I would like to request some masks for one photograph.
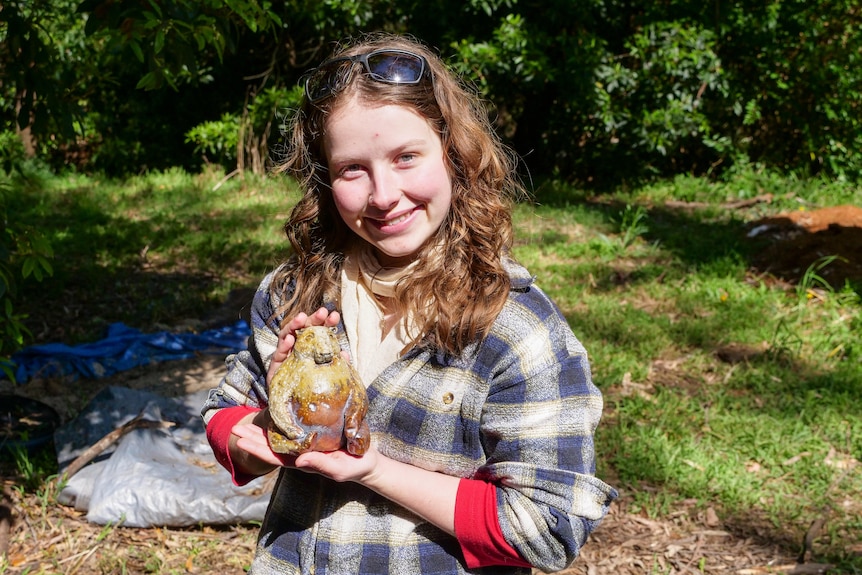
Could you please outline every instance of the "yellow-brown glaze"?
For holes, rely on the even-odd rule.
[[[298,331],[293,351],[275,373],[269,386],[269,406],[271,422],[267,431],[270,445],[274,452],[297,455],[309,451],[333,451],[345,447],[350,454],[363,455],[369,447],[370,435],[365,418],[368,406],[365,388],[354,369],[343,357],[333,328],[314,326]]]

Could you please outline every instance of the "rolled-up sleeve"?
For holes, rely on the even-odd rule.
[[[279,322],[274,313],[275,306],[268,291],[272,277],[271,273],[261,283],[253,299],[250,316],[251,330],[247,349],[227,357],[226,362],[227,371],[218,388],[211,390],[201,412],[205,425],[209,423],[215,413],[221,409],[238,406],[245,406],[255,408],[265,408],[267,403],[266,372],[278,342],[278,328]]]
[[[596,528],[617,495],[617,491],[594,476],[595,466],[594,433],[601,416],[603,405],[601,392],[592,382],[587,354],[555,306],[536,288],[521,298],[511,325],[519,327],[498,332],[499,348],[508,350],[500,358],[483,411],[481,427],[488,460],[474,476],[497,484],[498,516],[503,537],[533,566],[547,572],[564,569],[574,561],[590,532]]]

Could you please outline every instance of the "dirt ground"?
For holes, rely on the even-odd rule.
[[[0,552],[5,552],[5,560],[0,559],[0,573],[84,573],[242,573],[253,552],[256,530],[252,525],[221,528],[167,529],[104,528],[87,523],[78,511],[45,502],[45,494],[22,494],[10,479],[1,477],[3,490],[0,500]],[[795,564],[804,543],[773,532],[767,522],[754,519],[747,522],[719,516],[714,509],[689,502],[664,517],[651,518],[632,511],[632,494],[623,489],[619,500],[566,575],[697,573],[751,575],[771,573],[824,573],[828,566],[809,562]],[[751,264],[754,271],[791,284],[799,282],[811,265],[828,256],[839,256],[818,273],[833,286],[842,286],[845,280],[862,283],[862,209],[852,206],[783,214],[750,224],[747,231],[752,241],[768,240],[765,250]],[[222,358],[207,356],[135,369],[102,380],[69,382],[47,380],[30,382],[11,391],[51,404],[65,420],[75,415],[103,386],[116,385],[148,390],[172,398],[216,386],[223,372]]]
[[[80,512],[59,505],[43,506],[36,495],[22,496],[7,479],[4,483],[6,502],[13,516],[8,543],[8,571],[4,571],[0,562],[0,573],[61,573],[66,575],[97,573],[196,573],[203,574],[224,572],[225,564],[233,567],[226,572],[240,573],[253,554],[256,530],[253,526],[189,529],[142,529],[122,527],[107,531],[101,526],[88,523]],[[723,521],[712,508],[699,509],[693,500],[664,518],[651,518],[629,510],[633,495],[624,490],[574,566],[560,575],[580,575],[670,573],[759,575],[775,572],[780,565],[794,568],[795,554],[790,542],[772,540],[765,523],[757,522],[743,528]],[[38,398],[55,407],[66,419],[81,410],[89,399],[107,384],[151,391],[171,398],[217,386],[224,368],[220,358],[202,357],[131,370],[103,380],[77,382],[74,395],[67,393],[64,383],[48,380],[31,382],[20,390],[30,397]],[[807,562],[804,569],[785,573],[823,573],[825,567]]]
[[[846,205],[811,211],[795,211],[760,220],[750,224],[748,234],[752,239],[767,239],[770,243],[752,262],[754,268],[794,284],[801,281],[809,268],[819,262],[825,263],[824,258],[836,257],[816,273],[836,289],[840,289],[846,281],[862,283],[862,208]]]

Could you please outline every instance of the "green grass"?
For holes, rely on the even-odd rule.
[[[287,247],[280,230],[296,197],[294,188],[286,183],[263,178],[232,179],[219,186],[221,173],[194,175],[173,171],[146,175],[122,181],[82,177],[55,178],[37,174],[18,180],[10,212],[23,219],[47,235],[55,251],[54,277],[31,287],[40,297],[25,300],[20,311],[30,314],[29,323],[37,341],[63,341],[70,344],[101,338],[109,322],[122,321],[146,331],[197,319],[220,304],[233,288],[255,287],[261,276],[281,260]]]
[[[745,534],[765,525],[776,543],[796,550],[811,522],[825,514],[829,518],[815,545],[816,559],[840,565],[837,572],[860,573],[862,560],[847,549],[862,538],[862,469],[862,305],[859,294],[848,287],[823,285],[814,266],[798,285],[789,286],[751,272],[750,260],[763,246],[745,237],[745,223],[782,211],[849,203],[862,205],[862,190],[847,184],[786,179],[751,171],[721,184],[688,177],[597,197],[556,183],[537,190],[537,206],[519,205],[515,254],[537,276],[539,285],[555,299],[590,353],[595,380],[605,394],[606,412],[597,437],[601,473],[623,490],[645,514],[659,516],[671,513],[681,501],[691,499],[720,510],[726,527]],[[99,178],[34,176],[16,183],[20,192],[13,213],[47,233],[55,249],[54,277],[37,286],[21,310],[30,313],[31,328],[42,340],[74,343],[98,338],[109,321],[123,321],[141,329],[193,319],[218,306],[232,288],[251,287],[286,254],[281,227],[297,194],[283,179],[233,179],[215,189],[221,175],[167,172],[118,181]],[[720,204],[768,194],[773,201],[733,210]],[[722,351],[733,344],[752,351],[740,361],[722,360]],[[699,202],[698,210],[668,207],[668,200]]]
[[[811,522],[826,514],[828,526],[814,545],[821,558],[839,565],[839,572],[862,572],[862,560],[847,547],[862,540],[862,447],[862,299],[851,289],[824,285],[814,265],[797,286],[788,287],[751,273],[748,262],[761,246],[745,238],[744,223],[779,211],[862,202],[862,190],[843,184],[789,181],[748,173],[737,180],[720,184],[682,177],[674,181],[602,197],[563,201],[560,188],[551,191],[549,204],[520,208],[517,254],[556,301],[591,354],[595,380],[606,395],[606,416],[596,438],[603,468],[650,515],[668,514],[685,498],[720,506],[729,527],[742,533],[753,532],[753,525],[768,525],[776,541],[797,550]],[[721,361],[719,351],[732,343],[758,351],[738,364]],[[741,210],[722,209],[718,204],[773,193],[773,201]],[[711,206],[689,211],[667,208],[667,199],[707,203]]]

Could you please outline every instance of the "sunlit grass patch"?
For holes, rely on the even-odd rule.
[[[123,321],[146,331],[201,317],[224,301],[232,289],[254,287],[265,272],[274,268],[287,255],[287,244],[281,228],[297,198],[296,188],[286,180],[249,176],[223,181],[220,171],[194,175],[177,170],[140,175],[123,180],[79,176],[39,180],[41,184],[18,196],[17,215],[46,234],[54,249],[56,264],[54,276],[39,287],[44,300],[63,301],[63,307],[52,307],[51,313],[65,316],[63,333],[47,333],[42,326],[58,322],[40,319],[48,311],[40,301],[25,300],[21,310],[30,315],[36,338],[74,343],[101,338],[108,323]]]
[[[842,565],[862,566],[846,550],[862,537],[859,518],[862,498],[862,414],[857,404],[862,392],[862,306],[855,290],[823,283],[815,266],[795,286],[752,272],[747,262],[758,246],[744,237],[746,222],[763,216],[767,205],[755,204],[748,210],[721,208],[722,203],[771,193],[770,211],[862,198],[858,188],[829,197],[834,185],[795,183],[778,198],[780,186],[770,178],[749,177],[718,185],[688,178],[612,196],[599,204],[587,203],[559,208],[560,226],[553,226],[554,210],[542,213],[542,232],[517,245],[516,253],[537,276],[537,281],[556,300],[590,353],[594,379],[605,393],[606,415],[596,437],[602,464],[647,516],[660,516],[691,500],[719,509],[725,526],[745,532],[751,521],[767,521],[781,540],[800,542],[813,521],[827,514],[829,527],[817,536],[822,552]],[[713,208],[667,209],[665,200],[711,203]],[[629,227],[617,216],[628,209]],[[575,213],[586,223],[571,222]]]

